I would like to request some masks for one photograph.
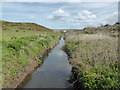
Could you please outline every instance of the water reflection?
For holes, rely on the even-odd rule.
[[[72,75],[71,74],[71,67],[69,63],[68,62],[68,58],[65,52],[61,49],[63,46],[65,42],[64,41],[63,37],[62,37],[59,42],[59,43],[48,55],[45,59],[43,64],[41,65],[43,66],[41,66],[35,70],[29,79],[28,83],[27,81],[26,84],[22,87],[25,88],[64,88],[68,86],[69,84],[67,80],[68,76]]]

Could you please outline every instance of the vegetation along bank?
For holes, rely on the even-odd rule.
[[[1,21],[2,33],[2,38],[0,38],[0,42],[2,43],[2,80],[2,87],[5,88],[17,88],[25,79],[31,72],[43,62],[42,58],[46,52],[50,49],[51,49],[56,45],[58,41],[61,36],[61,34],[56,32],[54,32],[50,29],[47,28],[43,26],[32,23],[18,23],[3,21]]]
[[[85,28],[81,31],[70,31],[67,33],[66,34],[65,39],[66,45],[65,43],[64,49],[68,55],[69,57],[69,61],[73,66],[72,70],[73,74],[69,79],[70,82],[75,84],[73,85],[78,89],[118,89],[120,85],[119,78],[120,80],[120,76],[118,70],[118,28],[119,24],[117,23],[113,25],[107,25],[95,28],[93,27],[89,27]]]

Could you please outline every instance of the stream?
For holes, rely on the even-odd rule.
[[[67,80],[68,78],[71,74],[71,65],[69,64],[67,55],[61,48],[64,46],[65,42],[63,38],[63,37],[59,40],[59,44],[52,49],[51,52],[48,53],[48,56],[45,57],[44,60],[43,64],[34,71],[31,76],[27,79],[25,83],[22,87],[23,88],[64,88],[68,87],[70,83]]]

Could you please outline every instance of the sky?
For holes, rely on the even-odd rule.
[[[33,22],[47,27],[53,29],[82,29],[89,26],[94,26],[96,27],[101,25],[109,24],[113,24],[118,21],[118,3],[116,2],[75,2],[77,3],[73,2],[1,2],[2,6],[2,17],[0,17],[0,20],[2,20],[16,22]]]

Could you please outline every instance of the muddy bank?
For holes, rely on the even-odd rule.
[[[73,64],[70,62],[74,59],[72,59],[72,53],[71,55],[70,51],[67,46],[64,46],[63,49],[66,53],[68,56],[69,63],[72,65],[72,70],[71,68],[72,75],[69,77],[72,78],[68,80],[73,86],[75,89],[76,90],[84,90],[84,89],[81,84],[81,87],[80,85],[79,87],[80,83],[78,83],[77,79],[78,81],[77,73],[78,75],[78,72],[77,67]]]
[[[63,48],[63,49],[66,53],[68,56],[69,61],[72,57],[71,54],[69,50],[65,45]]]
[[[28,76],[32,74],[32,73],[37,67],[41,65],[41,64],[38,63],[34,58],[30,57],[30,61],[28,65],[27,66],[23,68],[23,67],[19,69],[19,70],[18,74],[16,78],[12,78],[12,80],[3,87],[10,88],[19,88],[24,81],[25,81]],[[46,48],[38,57],[41,59],[43,59],[46,54],[53,48],[57,45],[58,42]]]

